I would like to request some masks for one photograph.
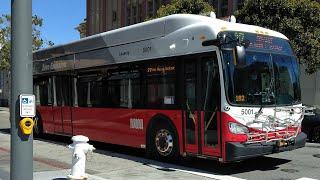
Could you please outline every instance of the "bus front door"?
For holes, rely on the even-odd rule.
[[[220,99],[220,89],[218,65],[216,56],[211,56],[203,58],[185,61],[184,66],[184,87],[185,91],[184,96],[185,103],[184,118],[184,147],[186,152],[193,154],[219,157],[221,155],[220,136],[219,137],[220,131],[220,113],[219,109]]]
[[[198,135],[199,129],[199,119],[200,115],[198,110],[197,109],[197,97],[196,93],[197,87],[197,62],[192,59],[185,62],[184,67],[184,84],[185,94],[184,92],[185,98],[184,97],[185,103],[185,110],[183,114],[184,116],[184,131],[185,139],[184,137],[185,151],[188,153],[198,154],[199,150],[199,145],[198,147],[199,141]]]

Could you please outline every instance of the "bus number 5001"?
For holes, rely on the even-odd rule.
[[[254,114],[253,109],[241,109],[241,115],[250,115]]]

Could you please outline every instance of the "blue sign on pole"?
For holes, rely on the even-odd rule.
[[[22,98],[22,104],[28,104],[29,100],[28,102],[28,98]]]

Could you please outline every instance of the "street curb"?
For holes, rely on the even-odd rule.
[[[67,175],[69,175],[71,171],[70,169],[66,169],[64,170],[52,171],[48,171],[34,172],[33,175],[34,180],[68,180]],[[88,174],[88,180],[107,180],[107,179],[100,177]]]

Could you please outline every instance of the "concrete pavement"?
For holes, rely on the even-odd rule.
[[[174,170],[168,170],[166,167],[181,169],[181,167],[177,167],[155,161],[149,160],[143,158],[130,156],[111,152],[98,150],[87,158],[86,172],[90,175],[94,175],[89,179],[169,179],[207,179],[204,177]],[[34,179],[38,180],[49,179],[60,179],[67,176],[69,174],[69,170],[71,166],[71,158],[72,152],[65,146],[67,144],[47,142],[40,140],[34,140],[34,159],[33,163],[34,167]],[[9,180],[10,156],[10,135],[8,134],[0,133],[0,141],[1,145],[0,150],[0,179]]]

